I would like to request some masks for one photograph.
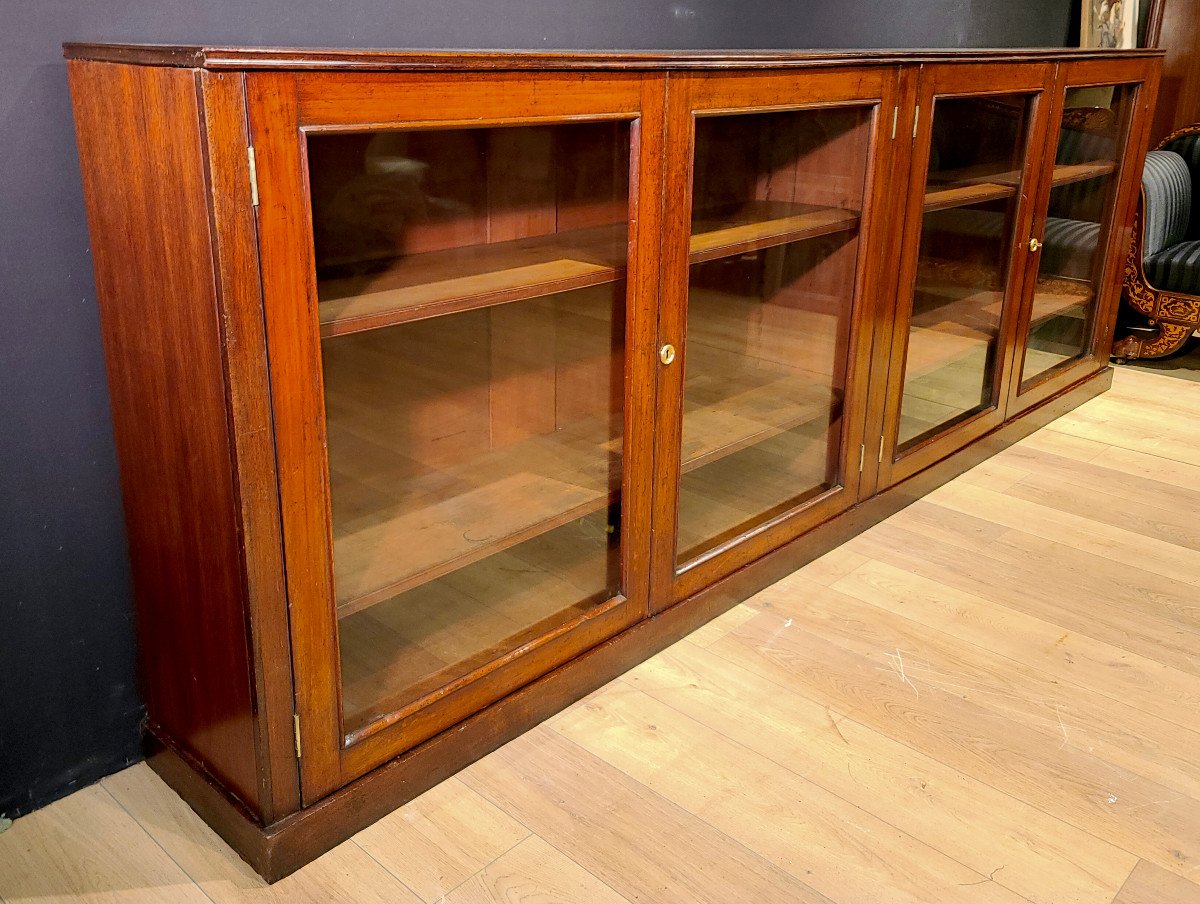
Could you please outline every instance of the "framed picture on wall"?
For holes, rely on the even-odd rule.
[[[1082,0],[1081,25],[1081,46],[1085,48],[1128,49],[1137,47],[1138,0]]]

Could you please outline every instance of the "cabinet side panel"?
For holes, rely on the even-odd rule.
[[[151,724],[198,760],[219,783],[256,813],[260,812],[255,760],[254,710],[227,407],[218,322],[195,70],[72,61],[69,69],[130,546],[138,627],[140,681]]]

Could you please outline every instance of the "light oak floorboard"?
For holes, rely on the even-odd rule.
[[[549,720],[552,728],[644,785],[728,835],[834,900],[868,900],[884,888],[896,903],[954,898],[963,902],[1024,900],[988,878],[819,786],[630,687],[616,683],[584,704]],[[816,842],[797,850],[795,841],[808,838]]]
[[[827,904],[831,900],[745,845],[724,834],[696,814],[670,800],[545,726],[525,734],[463,772],[463,782],[508,812],[615,891],[631,900],[662,904],[727,904],[734,901],[786,901],[801,904]],[[588,705],[604,690],[581,701],[573,709]],[[735,763],[726,768],[736,773]]]
[[[577,901],[592,904],[629,904],[628,899],[620,895],[538,836],[531,836],[479,872],[445,899],[446,904],[572,904]]]
[[[419,898],[352,841],[343,843],[304,869],[268,887],[190,808],[143,763],[131,769],[105,779],[101,784],[132,818],[136,820],[214,904],[321,904],[351,895],[360,904],[419,904]]]
[[[71,902],[151,904],[169,900],[181,904],[209,904],[210,899],[152,837],[101,785],[93,785],[18,820],[0,838],[0,895],[9,904],[32,902],[39,904],[67,904]]]
[[[453,778],[432,789],[410,804],[390,814],[356,836],[355,840],[369,855],[402,880],[428,904],[439,900],[529,837],[530,830]]]
[[[624,680],[645,693],[878,817],[959,861],[1003,887],[1035,900],[1042,896],[1062,904],[1101,900],[1120,886],[1136,859],[1131,855],[965,775],[854,720],[853,716],[795,693],[781,694],[778,686],[710,652],[682,643],[629,673]]]
[[[23,904],[162,902],[394,902],[398,904],[728,904],[744,901],[832,904],[1035,902],[1039,904],[1180,904],[1200,901],[1200,539],[1195,516],[1200,507],[1200,385],[1122,368],[1112,390],[719,617],[677,644],[442,784],[273,887],[266,886],[143,764],[20,819],[0,837],[0,903]]]
[[[1111,904],[1195,904],[1200,901],[1200,886],[1194,883],[1144,861],[1140,861],[1114,900]]]

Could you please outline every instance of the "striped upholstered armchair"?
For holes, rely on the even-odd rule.
[[[1200,195],[1200,123],[1175,131],[1148,154],[1143,173],[1141,202],[1134,225],[1134,236],[1125,268],[1122,298],[1131,322],[1128,334],[1116,341],[1112,354],[1118,360],[1162,357],[1179,350],[1200,325]]]

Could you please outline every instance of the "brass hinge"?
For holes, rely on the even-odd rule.
[[[893,110],[893,117],[891,133],[891,138],[893,141],[896,137],[898,117],[899,108],[897,104]]]
[[[912,136],[915,141],[917,136],[919,119],[920,109],[919,104],[915,107]]]
[[[300,726],[300,717],[298,714],[294,714],[294,733],[295,747],[297,759],[302,758]]]
[[[864,469],[865,455],[865,444],[860,445],[860,452],[859,473],[862,473]]]
[[[259,207],[259,194],[257,174],[255,148],[252,146],[247,146],[248,156],[249,177],[251,192],[251,198],[252,206]]]
[[[882,464],[884,453],[884,438],[882,434],[879,443],[878,456],[877,461]]]

